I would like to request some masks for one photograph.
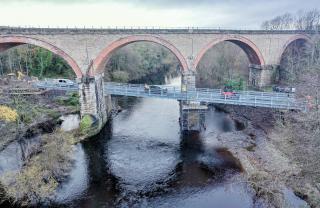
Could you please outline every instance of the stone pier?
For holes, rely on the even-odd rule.
[[[263,87],[270,86],[271,86],[274,81],[276,74],[278,66],[274,65],[263,66],[251,64],[249,66],[249,81],[248,85],[259,89]]]
[[[179,117],[180,127],[182,132],[195,131],[199,132],[205,129],[205,113],[207,109],[207,105],[200,105],[202,104],[198,102],[184,101],[179,101],[180,103],[180,119]],[[181,85],[181,91],[186,93],[186,96],[192,96],[187,93],[196,89],[195,82],[195,74],[192,70],[185,72],[182,74]]]
[[[108,119],[108,113],[111,109],[109,104],[110,102],[110,96],[105,96],[104,90],[104,86],[103,73],[95,76],[84,76],[78,80],[79,87],[80,103],[80,114],[82,119],[86,115],[90,115],[94,121],[94,126],[98,133],[101,128],[105,125]]]

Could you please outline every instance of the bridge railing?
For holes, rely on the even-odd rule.
[[[73,91],[78,91],[78,86],[77,84],[73,85],[68,85],[60,83],[54,83],[45,81],[41,81],[39,82],[38,82],[34,84],[33,83],[33,87],[41,89],[54,89],[58,90]]]
[[[235,94],[239,95],[243,97],[245,96],[248,97],[256,96],[268,98],[268,97],[279,98],[294,98],[294,94],[293,93],[287,94],[289,93],[270,92],[248,91],[235,91]],[[114,89],[118,89],[121,90],[125,88],[128,88],[129,92],[131,90],[135,91],[139,89],[142,91],[145,87],[145,85],[139,84],[132,84],[120,83],[108,82],[104,85]],[[194,89],[196,90],[188,90],[187,94],[191,95],[195,94],[208,95],[221,95],[223,90],[219,89],[199,88]],[[161,93],[161,89],[168,92],[175,93],[173,92],[180,93],[181,93],[181,88],[180,86],[160,85],[154,85],[152,86],[157,86],[159,87],[158,91],[154,90],[152,91],[155,93]]]
[[[107,82],[104,86],[105,94],[141,97],[154,97],[172,99],[184,101],[192,101],[210,103],[232,104],[237,105],[242,105],[259,107],[263,107],[287,109],[292,109],[305,110],[306,102],[303,100],[296,99],[293,94],[274,92],[241,91],[239,91],[230,96],[224,95],[220,89],[195,88],[194,90],[182,91],[180,86],[173,86],[153,85],[149,86],[141,84],[135,84],[119,83]],[[70,85],[48,82],[37,82],[34,87],[46,89],[54,89],[72,91],[78,91],[78,85]]]
[[[221,89],[208,89],[204,88],[186,91],[186,92],[181,91],[181,87],[169,86],[163,86],[159,85],[157,89],[151,90],[146,90],[145,85],[134,84],[112,83],[106,83],[105,88],[109,93],[119,95],[133,96],[148,97],[163,97],[180,100],[195,101],[201,102],[216,103],[232,104],[239,105],[256,106],[265,107],[280,108],[291,109],[297,109],[304,110],[305,102],[296,100],[292,94],[273,92],[240,91],[233,96],[227,96],[223,95]]]

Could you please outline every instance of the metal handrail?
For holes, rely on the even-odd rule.
[[[237,91],[234,96],[227,96],[223,94],[221,89],[195,88],[194,90],[182,91],[180,87],[174,86],[170,86],[156,85],[158,88],[150,90],[142,84],[133,84],[110,82],[106,82],[104,85],[104,90],[106,94],[127,96],[144,97],[154,97],[187,101],[191,101],[211,103],[216,103],[262,107],[286,109],[291,109],[304,110],[306,105],[305,101],[301,101],[297,99],[292,95],[288,95],[288,93],[272,92],[246,91]],[[59,89],[73,91],[78,91],[78,85],[68,86],[57,83],[45,82],[38,82],[35,87],[50,89]]]

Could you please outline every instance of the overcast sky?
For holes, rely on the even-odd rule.
[[[299,10],[310,10],[316,8],[320,8],[320,0],[0,0],[0,25],[21,26],[63,27],[68,26],[86,27],[142,26],[181,27],[189,26],[208,27],[216,27],[242,29],[252,29],[259,28],[262,22],[278,15],[288,12],[296,13]]]

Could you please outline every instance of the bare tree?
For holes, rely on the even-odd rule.
[[[287,29],[308,30],[319,30],[320,28],[320,13],[318,9],[313,9],[315,10],[308,11],[306,12],[301,10],[299,11],[294,15],[290,13],[287,13],[283,15],[278,16],[270,20],[266,21],[263,22],[261,26],[263,29],[270,30],[283,30]]]
[[[291,13],[286,13],[286,14],[279,16],[276,17],[268,21],[263,22],[262,24],[262,28],[268,30],[276,30],[293,29],[294,27],[294,18]]]

